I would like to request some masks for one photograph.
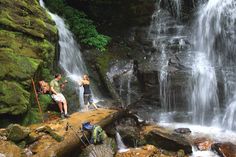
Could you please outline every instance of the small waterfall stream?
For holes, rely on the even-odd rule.
[[[181,11],[182,7],[181,9],[182,4],[182,0],[176,0],[174,1],[175,3],[176,9],[177,19],[180,19],[181,15]]]
[[[114,65],[107,74],[108,77],[110,81],[114,83],[117,87],[117,91],[120,97],[122,97],[124,101],[122,105],[122,107],[126,108],[127,107],[132,103],[132,94],[134,94],[132,90],[132,86],[131,84],[134,79],[135,79],[134,72],[134,65],[133,60],[131,60],[126,63],[123,63],[121,62]]]
[[[122,138],[119,133],[120,132],[116,132],[116,140],[119,152],[122,152],[127,151],[127,147],[125,145],[122,140]]]
[[[59,64],[66,74],[66,76],[70,78],[74,82],[76,90],[80,96],[80,104],[84,106],[83,97],[83,92],[78,85],[78,81],[80,81],[81,80],[83,75],[88,73],[86,66],[83,60],[79,45],[78,44],[75,39],[72,33],[67,27],[63,19],[57,15],[52,13],[46,9],[45,4],[44,4],[43,0],[40,0],[40,5],[47,10],[47,11],[52,18],[55,22],[58,29],[59,34],[59,38],[60,52]],[[92,88],[92,93],[94,93],[93,90]]]

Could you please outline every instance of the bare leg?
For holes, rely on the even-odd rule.
[[[88,104],[84,106],[86,106],[86,109],[88,112],[89,108],[89,103],[86,103]]]
[[[94,109],[98,109],[98,108],[95,103],[92,103],[92,105],[96,108]]]
[[[62,114],[63,112],[62,102],[58,102],[59,109]]]
[[[67,107],[67,103],[66,99],[63,103],[63,107],[65,112],[65,114],[67,114],[67,110],[68,106]]]

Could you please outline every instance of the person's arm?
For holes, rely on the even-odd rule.
[[[54,87],[54,83],[50,83],[50,90],[54,93],[52,94],[57,94],[57,93],[53,87]]]
[[[68,81],[66,79],[64,82],[60,84],[60,88],[64,89],[66,83],[68,83]]]
[[[81,87],[83,84],[83,79],[82,81],[78,81],[79,86]]]
[[[57,94],[57,92],[53,89],[55,88],[51,87],[51,92],[52,90],[53,94]]]

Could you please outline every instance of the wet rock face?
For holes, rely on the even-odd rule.
[[[31,83],[30,79],[36,76],[38,80],[42,78],[48,79],[53,66],[55,53],[55,45],[57,38],[57,31],[53,22],[36,0],[24,0],[20,1],[14,0],[15,1],[2,0],[0,3],[0,7],[1,11],[0,20],[0,60],[1,69],[0,74],[0,115],[4,114],[11,115],[21,115],[27,112],[31,105],[30,101]]]
[[[202,0],[192,0],[194,1],[188,0],[180,0],[179,3],[181,4],[179,4],[181,9],[180,10],[179,16],[180,20],[184,22],[189,22],[187,21],[191,20],[191,18],[193,15],[195,10],[198,6],[201,1]],[[168,0],[164,1],[161,1],[161,7],[164,9],[168,10],[171,14],[173,16],[177,18],[177,13],[175,8],[177,7],[176,5],[176,1],[174,0]]]

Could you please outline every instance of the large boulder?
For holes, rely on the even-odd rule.
[[[1,0],[0,5],[1,12],[0,17],[0,63],[1,67],[0,76],[0,105],[1,103],[0,111],[0,115],[24,115],[34,103],[30,100],[32,88],[31,82],[31,78],[35,78],[36,81],[43,78],[49,80],[49,75],[55,62],[55,49],[57,38],[57,30],[54,23],[44,9],[41,8],[37,0],[20,0],[22,1],[15,0],[11,1],[5,0]]]
[[[177,151],[182,150],[187,154],[191,154],[192,152],[192,148],[191,144],[186,136],[181,135],[177,134],[173,131],[162,127],[157,126],[153,126],[149,125],[151,126],[145,126],[143,129],[143,134],[142,132],[143,137],[148,144],[151,144],[159,148],[165,149],[165,150],[177,152]]]
[[[5,114],[7,113],[13,115],[17,115],[26,112],[29,104],[29,98],[30,94],[25,90],[23,89],[21,85],[15,82],[1,81],[0,82],[0,103],[1,105],[0,110],[0,114]]]
[[[7,129],[7,138],[12,141],[17,142],[18,142],[24,139],[28,136],[29,136],[30,132],[29,128],[24,127],[17,124],[12,124],[8,126]]]

